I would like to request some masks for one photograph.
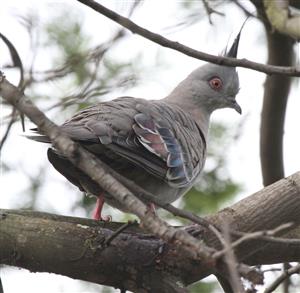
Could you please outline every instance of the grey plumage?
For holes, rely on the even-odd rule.
[[[76,114],[62,125],[60,129],[126,178],[130,179],[166,203],[171,203],[190,189],[203,168],[206,155],[206,141],[210,116],[214,110],[227,107],[232,108],[241,113],[241,108],[236,102],[235,97],[239,89],[238,75],[235,68],[210,64],[205,64],[194,71],[184,80],[165,98],[161,100],[147,100],[130,97],[122,97],[109,102],[100,103],[87,108]],[[49,160],[56,169],[81,190],[98,196],[103,192],[99,186],[54,149],[50,148],[48,152]],[[122,206],[109,195],[105,194],[105,201],[119,209],[124,210]],[[237,53],[239,35],[229,52],[232,56]],[[48,142],[47,137],[41,135],[28,137],[43,142]]]

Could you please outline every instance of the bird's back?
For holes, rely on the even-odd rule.
[[[123,97],[115,100],[94,105],[79,112],[61,126],[63,131],[115,170],[128,179],[132,180],[143,188],[167,203],[172,202],[189,189],[203,167],[205,159],[206,147],[205,137],[191,115],[179,107],[163,101],[150,101],[128,97]],[[80,189],[96,195],[101,192],[101,188],[54,150],[50,149],[48,153],[48,158],[55,168]],[[107,202],[116,207],[122,209],[116,202],[107,195]]]

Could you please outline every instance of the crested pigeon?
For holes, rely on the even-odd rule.
[[[60,126],[61,130],[108,165],[125,178],[132,180],[138,185],[160,199],[164,203],[171,203],[183,195],[190,189],[202,170],[205,162],[207,145],[206,146],[210,116],[213,111],[222,108],[232,108],[241,114],[241,109],[235,98],[239,90],[239,79],[235,68],[207,63],[195,70],[189,75],[166,97],[160,100],[148,100],[130,97],[123,97],[107,102],[102,102],[86,108],[76,114]],[[101,213],[104,201],[110,205],[126,212],[123,206],[89,177],[80,170],[53,148],[48,148],[48,158],[54,168],[82,191],[97,196],[97,205],[94,215],[94,219],[105,220]],[[225,56],[230,57],[236,57],[239,43],[240,32]],[[41,142],[51,142],[46,136],[38,133],[28,137]],[[145,199],[140,198],[144,203],[154,206]]]

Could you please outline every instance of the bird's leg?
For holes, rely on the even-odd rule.
[[[154,214],[155,216],[156,214],[156,208],[154,203],[149,203],[147,206],[147,211]]]
[[[93,219],[107,222],[111,221],[111,216],[103,216],[101,215],[103,206],[104,204],[104,195],[102,192],[97,198],[96,206],[93,212]]]

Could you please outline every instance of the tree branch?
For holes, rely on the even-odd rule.
[[[265,293],[269,293],[274,292],[277,287],[288,278],[292,275],[295,274],[300,274],[300,264],[298,264],[285,271],[263,292]]]
[[[239,273],[237,269],[238,265],[238,263],[231,244],[230,230],[229,226],[227,222],[226,221],[223,225],[222,230],[224,238],[224,241],[222,241],[222,244],[224,248],[225,252],[224,254],[230,277],[230,282],[233,292],[245,293],[244,287],[241,281],[241,279]]]
[[[120,15],[98,3],[92,0],[76,0],[89,7],[126,28],[132,32],[160,45],[180,52],[188,56],[198,59],[217,64],[222,65],[238,67],[242,67],[266,73],[267,74],[274,74],[292,76],[300,76],[300,68],[292,67],[275,66],[271,65],[266,65],[247,60],[248,59],[238,59],[212,55],[198,51],[181,44],[178,42],[172,41],[158,34],[152,32],[136,24],[129,19]]]
[[[153,280],[152,288],[156,288],[155,277],[168,285],[172,281],[177,280],[187,285],[201,279],[214,272],[213,268],[200,260],[196,261],[192,255],[173,243],[168,243],[144,232],[138,225],[133,225],[117,235],[107,246],[106,242],[124,223],[106,223],[85,219],[52,215],[37,212],[0,210],[0,263],[22,267],[35,271],[47,271],[97,283],[135,291],[138,288],[149,285]],[[282,232],[281,237],[300,239],[300,171],[287,178],[279,181],[227,208],[207,217],[206,221],[219,226],[226,220],[229,224],[231,229],[247,232],[251,232],[266,229],[273,229],[284,223],[293,222],[296,228],[288,232]],[[299,243],[279,243],[262,240],[258,238],[249,240],[234,248],[238,263],[242,261],[251,265],[278,263],[285,261],[300,261],[300,248]],[[198,238],[207,245],[216,249],[221,249],[221,244],[214,234],[208,229],[203,229]]]
[[[0,280],[0,293],[4,293],[2,282],[1,277]]]
[[[2,154],[2,149],[10,133],[10,131],[13,125],[16,121],[17,119],[16,114],[16,110],[14,107],[11,113],[11,116],[5,131],[2,138],[1,137],[0,146],[0,159]]]
[[[0,210],[1,214],[0,227],[0,263],[22,267],[35,272],[51,272],[83,280],[138,292],[142,290],[146,292],[185,292],[175,283],[181,281],[170,274],[167,270],[174,271],[178,269],[174,262],[163,270],[159,260],[163,256],[171,258],[171,251],[165,250],[162,241],[150,235],[146,235],[137,225],[133,225],[113,239],[108,245],[107,242],[116,230],[121,226],[116,223],[105,223],[86,219],[57,216],[25,211],[18,211]],[[151,287],[151,291],[146,289]]]

